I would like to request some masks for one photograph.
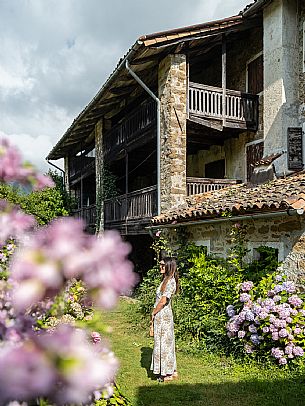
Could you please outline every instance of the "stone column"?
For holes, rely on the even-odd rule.
[[[95,155],[96,177],[96,233],[98,234],[104,230],[104,208],[103,185],[103,169],[104,165],[103,148],[103,121],[102,119],[95,125]]]
[[[186,142],[187,94],[187,72],[186,55],[177,54],[175,55],[169,55],[162,60],[159,66],[158,79],[159,98],[161,102],[161,177],[160,181],[161,193],[161,213],[169,209],[177,207],[185,202],[186,194]]]
[[[264,154],[267,155],[277,152],[287,151],[287,131],[288,127],[294,127],[298,126],[298,42],[297,11],[296,0],[274,0],[269,6],[264,9],[264,15],[263,19],[264,23],[264,136],[265,140],[264,149]],[[285,153],[278,159],[275,162],[276,171],[278,175],[283,175],[288,172],[287,161],[287,154]]]

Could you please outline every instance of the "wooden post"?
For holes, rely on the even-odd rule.
[[[227,125],[226,124],[226,51],[226,36],[224,33],[222,36],[222,110],[223,122],[223,126]]]
[[[128,192],[128,181],[129,183],[128,171],[129,167],[128,166],[128,153],[129,152],[125,151],[125,192],[127,196]]]

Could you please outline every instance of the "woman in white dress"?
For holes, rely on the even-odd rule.
[[[176,362],[174,328],[173,317],[171,305],[171,298],[173,294],[177,293],[178,287],[178,277],[176,261],[172,258],[165,258],[160,261],[160,271],[163,276],[163,280],[157,289],[155,305],[152,314],[151,323],[153,323],[154,337],[154,348],[152,356],[151,369],[155,375],[159,375],[163,381],[170,381],[178,377]]]

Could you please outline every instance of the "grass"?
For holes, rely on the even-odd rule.
[[[159,383],[149,371],[153,342],[148,336],[148,325],[145,331],[140,323],[135,325],[131,316],[134,306],[133,301],[121,300],[119,306],[113,311],[103,315],[103,322],[112,327],[113,331],[110,335],[113,350],[119,359],[121,366],[116,380],[122,391],[130,400],[133,406],[183,406],[187,405],[198,406],[237,406],[241,405],[254,406],[300,406],[305,404],[305,377],[300,374],[294,373],[274,367],[265,368],[256,364],[242,364],[229,358],[207,353],[196,356],[178,348],[177,357],[179,380],[167,383]]]

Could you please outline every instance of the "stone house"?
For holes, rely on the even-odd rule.
[[[303,158],[303,126],[305,129],[305,33],[305,3],[300,0],[256,0],[235,16],[224,19],[147,35],[140,37],[119,62],[112,74],[89,104],[82,111],[49,154],[47,160],[65,159],[65,177],[67,187],[79,203],[75,215],[85,219],[89,229],[117,229],[133,244],[137,257],[145,256],[151,241],[150,231],[164,227],[171,236],[178,227],[187,227],[193,240],[206,246],[210,252],[225,255],[227,248],[227,233],[232,220],[249,224],[249,248],[251,252],[259,245],[270,245],[278,250],[280,260],[293,261],[291,254],[297,241],[302,241],[303,219]],[[109,173],[115,176],[115,191],[106,186]],[[231,217],[224,217],[222,213],[229,213]]]

